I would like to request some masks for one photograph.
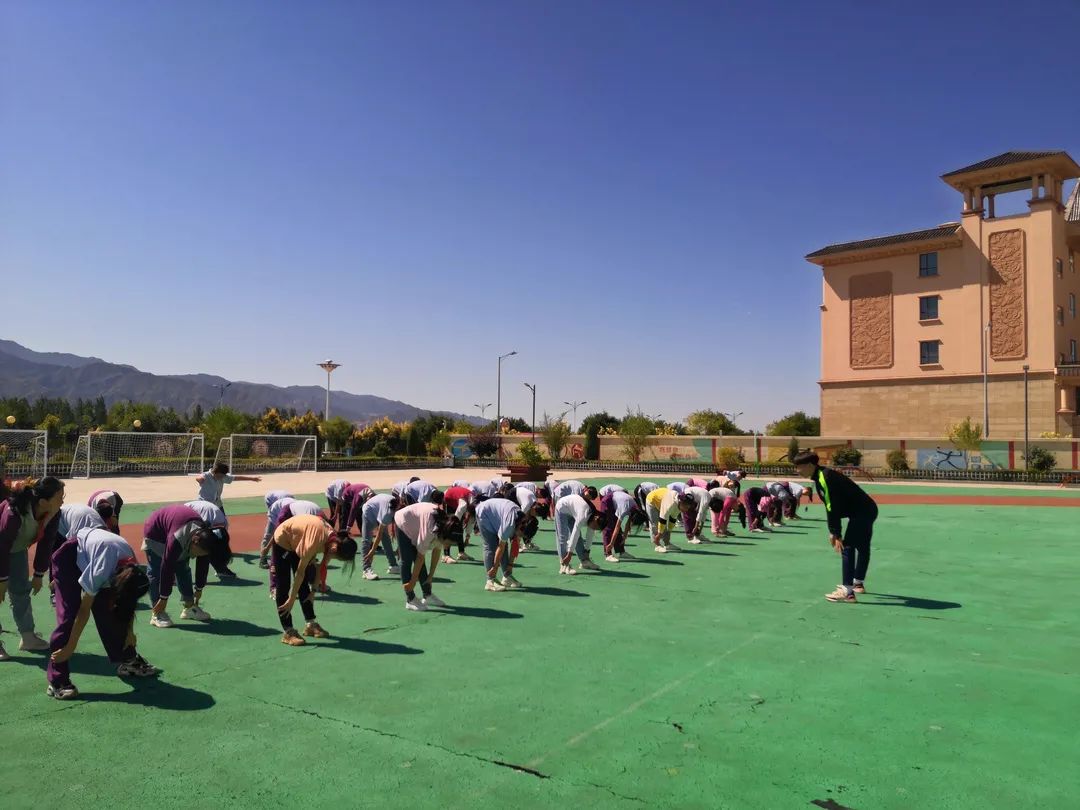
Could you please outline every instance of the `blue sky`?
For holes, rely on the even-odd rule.
[[[651,2],[190,2],[4,3],[0,9],[0,269],[22,295],[5,305],[1,335],[37,349],[92,354],[159,373],[206,372],[282,385],[323,383],[315,363],[329,355],[342,362],[335,386],[468,413],[475,402],[495,401],[496,355],[518,350],[503,366],[503,411],[529,418],[527,381],[538,384],[538,411],[561,412],[563,400],[578,399],[620,415],[629,405],[674,420],[702,407],[747,414],[739,421],[753,428],[794,409],[818,410],[820,272],[802,256],[826,243],[934,225],[958,217],[960,200],[937,175],[1008,149],[1067,149],[1080,158],[1080,117],[1073,102],[1074,44],[1063,33],[1080,27],[1080,3],[983,3],[976,9],[936,4]]]

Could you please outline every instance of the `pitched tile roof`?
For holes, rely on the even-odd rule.
[[[1056,151],[1010,151],[951,172],[941,175],[945,178],[970,172],[1006,166],[1014,164],[1067,154],[1061,150]]]
[[[934,228],[880,237],[859,241],[829,245],[805,256],[809,259],[845,252],[875,248],[898,244],[939,239],[955,235],[961,224],[957,222],[951,222]]]
[[[1065,214],[1067,221],[1074,222],[1080,222],[1080,179],[1074,185],[1071,193],[1066,204],[1066,210]]]

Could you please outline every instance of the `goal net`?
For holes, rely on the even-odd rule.
[[[215,461],[228,463],[232,472],[311,471],[317,471],[316,435],[233,434],[220,440]]]
[[[88,478],[94,476],[106,476],[152,474],[189,474],[202,472],[204,462],[204,435],[200,433],[100,432],[87,433],[79,438],[69,475],[73,478]]]
[[[2,429],[0,433],[0,477],[13,479],[31,477],[37,478],[44,477],[47,473],[48,442],[46,431],[28,430]]]

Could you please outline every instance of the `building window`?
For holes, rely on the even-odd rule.
[[[1076,318],[1076,297],[1074,293],[1070,293],[1068,298],[1069,310],[1071,318],[1074,319]]]
[[[1057,325],[1062,326],[1064,325],[1064,309],[1060,306],[1056,306],[1056,319]]]
[[[919,277],[930,277],[938,275],[938,254],[935,252],[932,253],[920,254],[919,259]]]
[[[939,306],[939,296],[923,296],[919,297],[919,319],[922,321],[938,319],[939,315],[938,304]]]
[[[1063,278],[1063,261],[1059,258],[1055,258],[1055,267],[1057,276],[1059,279]]]
[[[920,341],[920,365],[933,365],[939,363],[939,341],[933,340],[931,341]]]
[[[1069,345],[1070,351],[1070,357],[1069,361],[1071,364],[1075,364],[1078,362],[1077,353],[1077,341],[1074,339],[1070,339]]]

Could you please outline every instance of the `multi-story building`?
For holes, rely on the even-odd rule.
[[[805,257],[823,269],[823,300],[821,306],[821,429],[823,435],[938,437],[964,416],[987,425],[990,438],[1023,436],[1025,403],[1024,368],[1028,368],[1028,403],[1031,435],[1054,431],[1065,436],[1080,436],[1080,377],[1078,300],[1080,293],[1080,182],[1065,201],[1063,184],[1080,176],[1080,166],[1064,151],[1009,152],[943,175],[942,179],[963,196],[962,219],[924,230],[823,247]],[[998,217],[995,210],[1002,194],[1030,194],[1023,213]]]

